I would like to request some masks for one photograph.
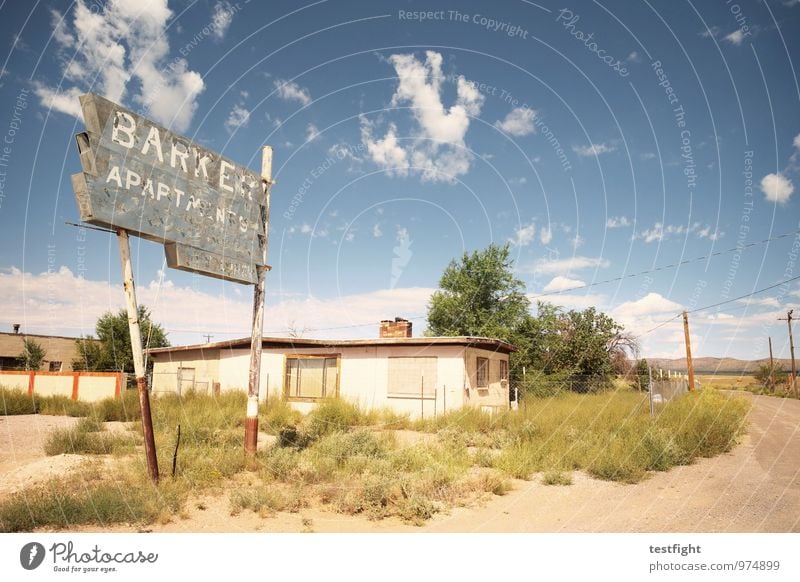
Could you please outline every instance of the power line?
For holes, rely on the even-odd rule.
[[[639,272],[624,275],[579,286],[545,292],[532,296],[533,299],[584,289],[596,286],[615,282],[644,275],[674,268],[684,265],[709,259],[709,258],[733,252],[746,250],[756,246],[798,234],[800,230],[796,230],[765,239],[719,251],[702,256],[683,260],[672,264],[663,265]]]
[[[694,313],[710,309],[741,300],[749,297],[775,288],[791,282],[800,279],[800,275],[781,281],[777,283],[737,297],[687,311],[687,313]],[[667,324],[681,316],[681,314],[678,314],[668,319],[663,321],[639,335],[639,337],[646,335]]]

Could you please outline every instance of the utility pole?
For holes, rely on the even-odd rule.
[[[788,325],[789,335],[791,362],[792,387],[795,397],[798,397],[797,387],[795,357],[793,341],[792,318],[793,309],[788,311],[786,320]],[[784,318],[779,318],[779,320],[784,320]]]
[[[774,391],[774,363],[771,336],[768,336],[770,362],[769,388]]]
[[[685,339],[686,355],[688,374],[688,388],[690,392],[695,390],[694,372],[691,349],[688,316],[688,312],[684,310],[683,317]]]
[[[208,334],[204,334],[203,338],[204,336],[206,339],[206,343],[210,343],[213,336],[214,335]]]

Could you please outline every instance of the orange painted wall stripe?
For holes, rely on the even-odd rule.
[[[122,373],[118,373],[116,374],[115,395],[115,399],[119,398],[121,394]]]
[[[30,375],[29,376],[28,395],[32,397],[34,393],[35,373],[36,372],[26,372]]]
[[[72,400],[78,400],[79,387],[79,383],[80,373],[76,372],[72,374],[73,376],[72,397],[71,395]]]

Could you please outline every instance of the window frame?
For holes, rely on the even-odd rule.
[[[476,358],[476,373],[475,377],[476,383],[476,389],[485,390],[489,388],[490,359],[486,357],[478,356]],[[483,368],[483,385],[481,382],[482,362],[486,365]]]
[[[338,398],[340,390],[341,354],[337,353],[325,353],[321,354],[300,354],[284,355],[283,372],[283,392],[284,398],[288,401],[301,402],[316,402],[327,399]],[[292,388],[289,382],[289,370],[290,360],[307,360],[312,359],[323,360],[323,375],[322,380],[323,396],[298,396],[292,394]],[[324,361],[329,359],[335,360],[336,380],[333,395],[325,394],[327,369],[324,363]]]
[[[63,368],[63,361],[49,361],[48,364],[48,371],[51,372],[61,372]],[[57,369],[53,369],[55,363],[56,365],[57,363]]]
[[[508,360],[504,359],[500,359],[500,381],[509,381],[509,364]]]

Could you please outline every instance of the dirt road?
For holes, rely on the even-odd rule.
[[[147,527],[148,531],[181,532],[296,532],[305,531],[328,532],[753,532],[800,532],[800,401],[759,396],[738,392],[735,397],[752,399],[749,432],[731,453],[654,475],[639,484],[627,485],[596,480],[576,471],[571,486],[544,486],[536,477],[531,481],[515,481],[513,491],[502,497],[493,496],[482,507],[456,508],[448,515],[438,515],[419,528],[391,519],[373,522],[361,517],[344,516],[316,509],[306,509],[294,514],[286,513],[264,519],[250,512],[230,517],[226,495],[191,501],[184,518]],[[114,526],[105,531],[137,531],[133,526]],[[77,528],[88,532],[99,528]]]

